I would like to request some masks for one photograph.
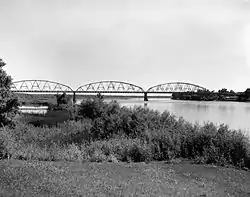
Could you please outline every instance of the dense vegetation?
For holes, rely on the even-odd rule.
[[[207,123],[202,126],[187,122],[181,118],[178,119],[167,111],[161,114],[157,111],[147,109],[140,107],[130,108],[122,107],[116,102],[106,103],[100,98],[94,99],[87,99],[82,102],[80,106],[71,113],[75,113],[73,119],[51,127],[36,127],[30,124],[20,123],[14,128],[5,127],[0,130],[1,149],[0,149],[2,157],[10,157],[20,159],[28,159],[49,160],[53,161],[60,160],[103,161],[113,160],[118,161],[133,161],[135,162],[157,160],[170,160],[176,158],[188,158],[199,163],[212,163],[220,165],[231,165],[242,167],[250,168],[250,150],[249,139],[244,136],[242,132],[231,130],[226,125],[221,125],[218,127],[211,123]]]
[[[231,130],[225,125],[221,125],[218,127],[211,123],[207,123],[203,125],[192,124],[180,118],[178,118],[166,111],[161,114],[157,111],[151,110],[141,107],[130,108],[122,107],[116,102],[106,103],[100,95],[95,98],[83,100],[80,106],[73,105],[65,94],[57,97],[57,103],[49,107],[49,125],[44,122],[43,124],[30,121],[31,125],[25,121],[17,121],[13,124],[14,118],[17,113],[18,101],[10,91],[11,78],[1,68],[6,64],[0,59],[0,80],[1,84],[0,105],[0,159],[6,158],[42,160],[56,161],[61,160],[100,161],[132,161],[136,162],[157,160],[156,161],[168,160],[167,161],[177,158],[187,158],[199,163],[211,163],[219,165],[231,165],[244,168],[250,168],[250,144],[249,140],[241,131]],[[65,122],[58,123],[58,115],[64,111],[64,117],[60,118]]]

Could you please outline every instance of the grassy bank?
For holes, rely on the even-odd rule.
[[[158,196],[174,197],[181,196],[185,197],[194,196],[206,197],[213,196],[221,196],[225,197],[233,196],[246,197],[250,195],[250,172],[246,172],[228,168],[217,167],[209,165],[194,165],[187,161],[183,161],[174,165],[163,162],[153,162],[146,165],[143,163],[97,163],[61,162],[22,161],[18,160],[4,160],[0,162],[0,196],[80,196]]]
[[[250,168],[250,149],[249,140],[243,135],[241,131],[231,130],[226,125],[221,125],[218,127],[211,123],[203,125],[192,124],[180,118],[179,119],[167,112],[161,113],[140,107],[131,108],[121,107],[118,103],[114,102],[109,104],[105,103],[100,99],[94,100],[86,100],[78,108],[73,120],[48,127],[43,125],[43,127],[36,126],[24,123],[18,123],[15,128],[0,128],[0,158],[10,157],[14,159],[31,160],[56,161],[98,161],[131,162],[170,161],[177,158],[186,158],[190,159],[196,163],[213,164],[224,166],[235,166],[241,168]]]

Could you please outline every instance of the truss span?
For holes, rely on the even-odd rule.
[[[179,82],[172,82],[170,83],[160,84],[149,88],[147,92],[156,93],[166,93],[183,92],[197,92],[199,90],[206,90],[206,88],[202,87],[201,86],[189,83]]]
[[[26,92],[31,93],[35,92],[42,93],[48,92],[48,93],[67,92],[73,92],[73,88],[72,90],[69,86],[59,83],[45,80],[20,80],[22,81],[17,81],[12,83],[11,88],[12,91],[15,92],[24,93]]]
[[[140,87],[136,85],[124,82],[116,81],[102,81],[98,82],[95,82],[84,85],[79,87],[76,91],[76,92],[89,93],[142,93],[144,92],[143,88]]]

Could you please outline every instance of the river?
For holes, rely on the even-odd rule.
[[[235,129],[241,129],[245,131],[250,135],[250,103],[240,102],[224,102],[210,101],[212,102],[206,101],[185,101],[166,99],[162,100],[151,100],[146,103],[146,106],[151,109],[157,110],[161,112],[167,110],[172,113],[178,117],[182,117],[187,120],[193,123],[197,122],[201,124],[208,121],[212,122],[218,125],[223,123],[229,125],[230,128]],[[123,106],[131,107],[136,106],[145,106],[144,101],[140,100],[119,100],[119,103]]]

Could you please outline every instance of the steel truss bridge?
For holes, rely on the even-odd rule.
[[[111,96],[118,96],[116,95],[123,96],[134,97],[136,94],[139,97],[144,97],[144,101],[148,101],[148,94],[166,94],[182,92],[196,92],[199,90],[208,90],[205,88],[195,84],[180,82],[174,82],[156,85],[151,87],[146,91],[141,87],[130,83],[118,81],[103,81],[95,82],[83,85],[79,87],[74,91],[70,86],[55,82],[46,80],[22,80],[18,81],[12,83],[11,88],[12,92],[16,93],[31,94],[54,94],[67,93],[73,95],[73,101],[76,102],[76,94],[88,95],[99,94],[103,94]]]

